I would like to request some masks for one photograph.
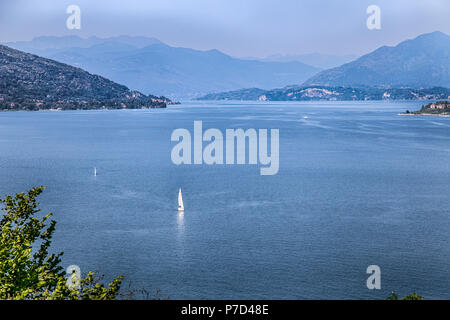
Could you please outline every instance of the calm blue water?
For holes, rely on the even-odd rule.
[[[83,271],[98,270],[108,277],[125,274],[125,284],[152,290],[159,288],[173,299],[190,298],[246,299],[261,298],[279,299],[384,298],[393,290],[401,294],[417,292],[427,298],[450,299],[450,293],[450,195],[450,118],[396,116],[399,111],[419,109],[421,102],[390,103],[328,103],[300,104],[288,103],[220,104],[208,103],[174,106],[164,110],[45,112],[18,112],[0,113],[0,195],[13,194],[41,184],[49,187],[40,199],[43,209],[52,211],[58,223],[53,249],[65,251],[64,265],[77,264]],[[193,130],[193,120],[203,120],[203,128],[280,128],[280,170],[276,176],[260,176],[258,166],[176,166],[170,161],[171,132],[178,127]],[[365,269],[372,264],[380,265],[382,274],[382,290],[367,290]],[[182,187],[186,211],[182,217],[176,212],[178,187]],[[99,176],[93,177],[93,166],[98,168]]]

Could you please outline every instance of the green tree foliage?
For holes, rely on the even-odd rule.
[[[116,299],[119,295],[120,287],[123,277],[119,276],[106,286],[101,283],[91,271],[85,278],[71,280],[79,280],[77,285],[68,285],[65,271],[61,264],[61,258],[63,252],[55,254],[49,253],[50,246],[56,223],[54,220],[50,220],[52,212],[40,218],[36,217],[41,213],[36,198],[41,194],[45,188],[41,186],[24,193],[19,193],[14,196],[6,196],[0,203],[3,214],[0,221],[0,299],[29,300],[105,300]]]
[[[391,296],[387,297],[386,300],[423,300],[423,297],[416,294],[416,292],[413,293],[413,294],[405,296],[406,297],[399,298],[397,294],[394,292],[392,292]]]

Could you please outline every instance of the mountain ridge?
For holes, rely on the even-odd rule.
[[[118,109],[131,108],[165,107],[170,101],[163,97],[147,96],[139,92],[100,76],[72,66],[0,45],[0,110],[29,110],[52,109],[88,109],[111,108]]]
[[[302,86],[310,86],[314,85],[327,86],[363,87],[367,86],[390,88],[400,87],[427,88],[437,86],[450,87],[450,35],[438,31],[420,35],[413,39],[409,39],[401,42],[395,46],[383,46],[353,61],[338,67],[322,71],[303,82]]]
[[[169,46],[161,42],[135,48],[125,47],[124,43],[111,38],[104,38],[102,43],[109,42],[109,50],[100,51],[98,46],[90,46],[86,44],[81,47],[71,47],[55,48],[47,44],[50,48],[44,49],[40,43],[35,49],[31,48],[32,44],[28,43],[28,50],[32,53],[37,53],[45,57],[82,68],[92,73],[98,74],[112,80],[144,93],[156,93],[176,99],[188,99],[198,97],[208,93],[239,89],[246,87],[261,87],[267,89],[303,82],[321,69],[298,62],[272,62],[250,61],[234,58],[215,49],[203,51],[187,48]],[[20,43],[20,47],[25,47],[25,43]]]
[[[61,49],[75,47],[88,47],[94,45],[103,43],[108,41],[131,45],[135,47],[143,47],[152,44],[163,43],[158,39],[153,37],[135,36],[131,36],[123,35],[112,37],[103,38],[94,36],[84,38],[74,35],[68,36],[42,36],[34,38],[30,41],[22,41],[6,42],[1,44],[23,51],[32,50],[30,51],[53,48],[54,49]]]

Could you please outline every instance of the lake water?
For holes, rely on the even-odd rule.
[[[403,295],[415,291],[427,298],[450,299],[450,195],[450,118],[396,116],[399,111],[420,109],[421,102],[299,103],[204,103],[172,106],[164,110],[33,112],[0,112],[0,195],[13,194],[41,184],[48,187],[40,199],[41,207],[54,213],[57,225],[52,249],[65,251],[64,265],[77,264],[84,273],[90,270],[103,272],[107,278],[121,274],[125,276],[125,286],[140,287],[153,291],[158,288],[173,299],[260,299],[384,299],[393,290]],[[178,127],[193,130],[193,120],[203,120],[203,129],[272,128],[280,130],[280,169],[276,176],[261,176],[257,165],[174,165],[171,161],[171,132]],[[366,268],[374,264],[381,267],[381,290],[368,290]],[[178,187],[182,188],[186,212],[181,216],[177,211]],[[93,176],[93,167],[98,168],[98,177]]]

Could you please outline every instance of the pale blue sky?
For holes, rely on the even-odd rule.
[[[170,45],[188,47],[205,50],[214,48],[235,56],[252,56],[261,57],[277,53],[288,54],[297,54],[315,52],[335,54],[363,54],[371,51],[382,45],[393,45],[408,38],[412,38],[420,34],[438,30],[450,34],[450,0],[139,0],[0,0],[0,41],[28,40],[34,37],[44,35],[63,35],[74,34],[84,37],[93,35],[103,37],[125,34],[134,35],[153,36]],[[381,7],[382,30],[371,31],[366,28],[366,9],[371,3]],[[82,13],[82,30],[67,30],[65,23],[67,18],[66,7],[72,4],[80,6]]]

